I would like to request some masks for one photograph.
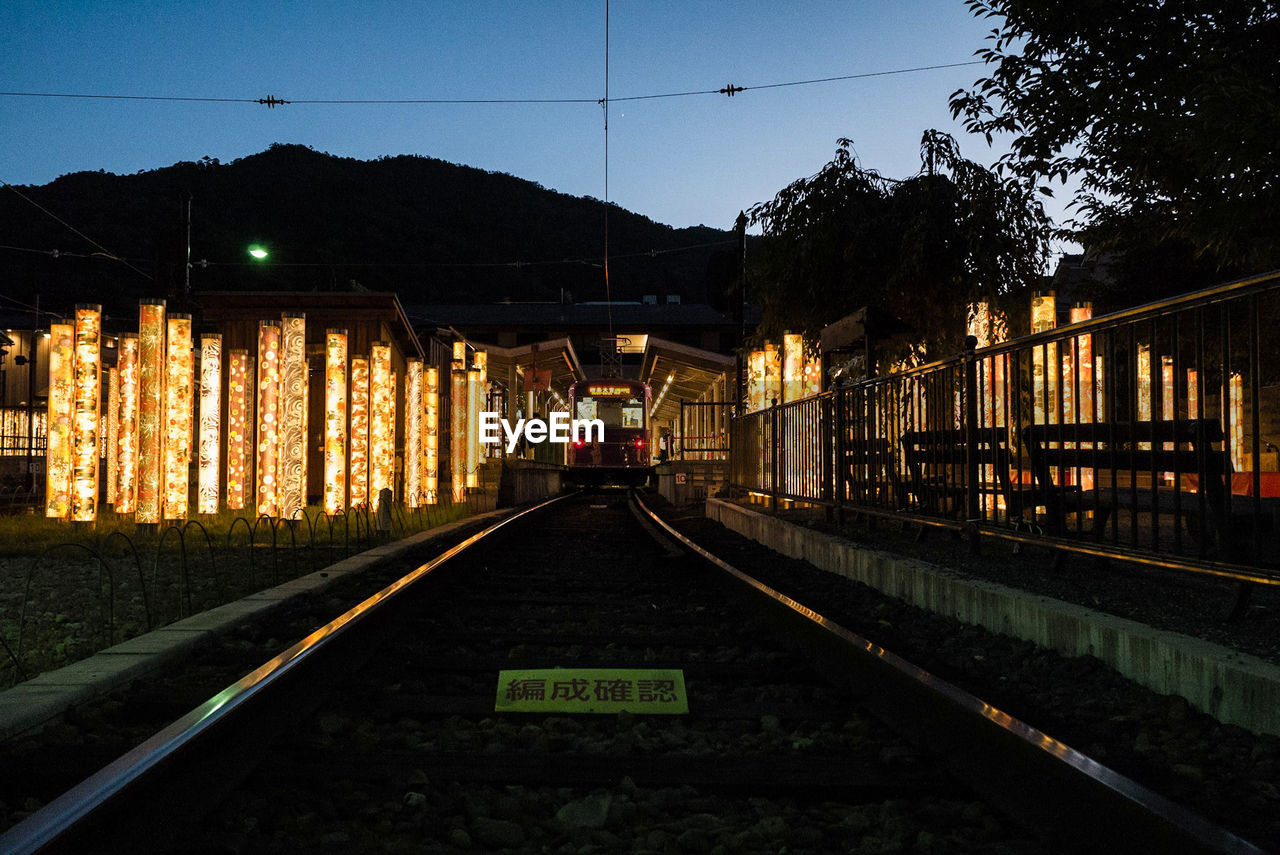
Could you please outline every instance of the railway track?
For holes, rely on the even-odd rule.
[[[467,848],[525,851],[876,851],[1259,851],[1242,841],[783,597],[688,543],[621,492],[570,497],[490,528],[437,556],[257,669],[0,836],[2,852],[75,851],[127,847],[132,851],[444,851]],[[498,672],[555,667],[680,672],[687,690],[688,713],[660,715],[493,711],[513,685],[499,683]]]

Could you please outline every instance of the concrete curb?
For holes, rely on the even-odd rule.
[[[41,729],[73,706],[97,698],[185,657],[220,633],[262,617],[293,600],[323,591],[345,577],[359,573],[423,544],[447,536],[461,527],[511,514],[512,509],[500,509],[471,516],[363,552],[315,572],[219,606],[109,647],[87,658],[36,677],[0,693],[0,741]]]
[[[778,552],[864,584],[925,609],[1072,656],[1092,655],[1127,677],[1159,693],[1180,695],[1196,708],[1222,721],[1260,733],[1280,735],[1280,666],[1211,642],[1152,627],[1066,602],[990,582],[961,577],[945,568],[863,547],[837,537],[804,528],[724,500],[707,499],[706,516]]]

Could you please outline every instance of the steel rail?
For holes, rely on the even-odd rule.
[[[517,512],[471,536],[403,576],[315,631],[93,774],[0,835],[0,853],[7,855],[29,855],[55,846],[81,822],[123,800],[130,790],[150,773],[181,755],[219,725],[224,723],[249,703],[373,614],[402,591],[475,544],[513,522],[572,495],[564,494]]]
[[[940,753],[956,776],[1015,815],[1050,833],[1053,845],[1075,853],[1153,851],[1189,853],[1263,853],[1260,848],[974,696],[916,666],[741,571],[693,542],[652,511],[632,492],[632,501],[666,534],[765,600],[775,615],[803,634],[806,650],[828,658],[830,672],[852,685],[885,722]]]

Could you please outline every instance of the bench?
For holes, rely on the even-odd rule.
[[[910,509],[932,514],[951,516],[965,512],[968,453],[966,431],[962,429],[935,429],[906,432],[900,437],[907,473],[906,491],[914,498],[909,505]],[[979,428],[977,432],[976,456],[979,467],[978,494],[988,496],[1001,496],[1004,500],[1006,513],[1010,519],[1019,519],[1024,502],[1022,492],[1014,489],[1010,476],[1011,459],[1005,426]]]
[[[896,509],[903,501],[903,490],[898,475],[897,456],[890,440],[883,438],[846,437],[839,449],[837,463],[839,474],[836,490],[844,492],[838,497],[841,501]]]
[[[1158,421],[1039,425],[1024,427],[1018,436],[1033,476],[1029,502],[1047,510],[1046,526],[1052,534],[1067,532],[1066,516],[1093,513],[1092,533],[1095,539],[1102,540],[1109,520],[1117,520],[1117,511],[1151,514],[1168,516],[1180,524],[1185,518],[1188,530],[1205,545],[1205,532],[1212,532],[1220,545],[1225,543],[1227,528],[1226,480],[1230,467],[1226,452],[1213,446],[1223,441],[1223,432],[1218,419],[1189,419],[1177,421]],[[1085,490],[1081,484],[1062,484],[1061,474],[1086,472],[1098,483]],[[1198,488],[1192,492],[1183,484],[1185,475],[1195,476]],[[1165,473],[1172,473],[1172,483],[1167,483]]]

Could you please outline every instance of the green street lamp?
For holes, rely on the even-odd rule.
[[[255,244],[248,247],[248,254],[257,261],[265,260],[269,254],[268,250],[263,246]]]

